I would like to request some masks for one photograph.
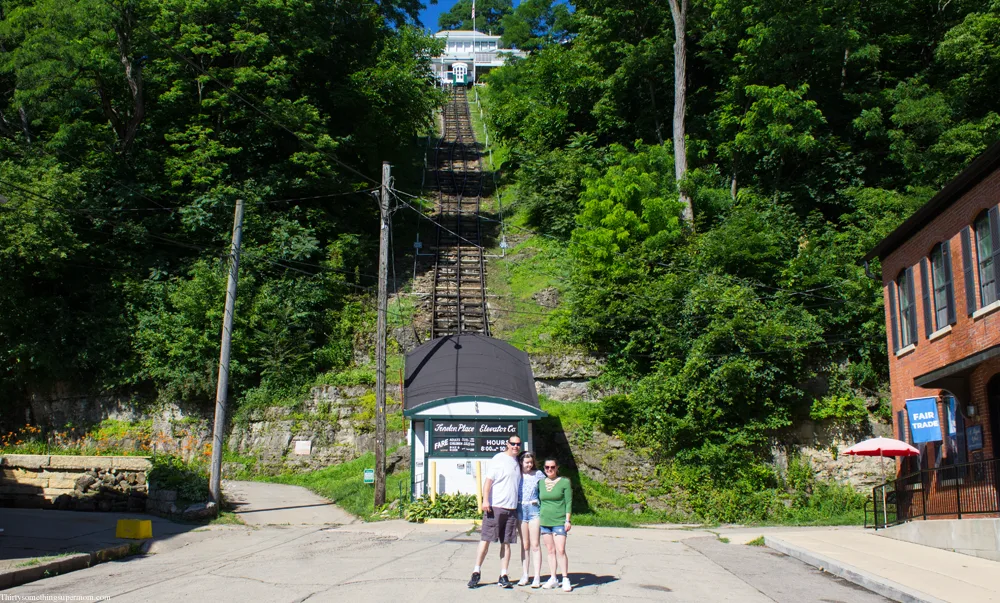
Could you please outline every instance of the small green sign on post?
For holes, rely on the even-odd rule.
[[[365,469],[363,475],[365,484],[373,484],[375,480],[375,474],[374,469]]]

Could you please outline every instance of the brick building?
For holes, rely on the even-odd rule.
[[[966,496],[986,497],[996,509],[997,495],[996,463],[983,463],[1000,457],[1000,277],[1000,214],[1000,142],[981,155],[943,189],[866,255],[865,262],[879,257],[882,268],[895,437],[920,447],[921,456],[901,463],[901,476],[923,469],[932,477],[909,489],[919,491],[925,517],[938,501],[942,510],[980,503],[979,499],[965,500]]]

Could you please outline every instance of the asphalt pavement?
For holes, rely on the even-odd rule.
[[[246,525],[195,526],[154,519],[154,539],[143,546],[148,553],[97,565],[5,590],[0,598],[25,600],[108,597],[116,601],[340,602],[345,600],[384,601],[526,600],[555,596],[571,596],[593,601],[705,601],[863,603],[892,600],[940,603],[1000,602],[1000,563],[881,537],[858,527],[803,528],[730,526],[710,529],[689,525],[657,525],[639,529],[574,526],[567,545],[574,593],[524,588],[498,589],[498,547],[494,544],[482,572],[482,585],[471,593],[467,586],[479,537],[471,523],[432,525],[394,521],[363,523],[326,500],[300,487],[250,482],[226,482],[225,489]],[[11,561],[50,554],[94,550],[123,542],[113,537],[117,514],[0,509],[0,521],[8,530],[0,536],[0,560]],[[521,578],[516,553],[510,579]]]
[[[247,481],[235,481],[225,480],[223,484],[223,490],[227,501],[232,505],[237,516],[247,524],[255,526],[272,525],[340,525],[354,523],[357,519],[330,501],[300,486]]]
[[[277,526],[255,527],[219,526],[182,533],[158,541],[149,555],[111,562],[4,591],[4,595],[105,596],[117,601],[217,601],[311,603],[353,601],[444,601],[467,600],[526,601],[545,597],[568,596],[597,601],[736,601],[749,603],[774,601],[867,603],[884,599],[762,547],[722,542],[715,535],[695,530],[654,530],[575,527],[569,539],[570,575],[575,588],[573,593],[525,588],[501,589],[495,583],[500,570],[496,552],[491,551],[483,570],[483,584],[471,594],[467,586],[479,535],[462,526],[436,526],[391,522],[334,526]],[[515,563],[511,578],[519,578],[519,565]]]

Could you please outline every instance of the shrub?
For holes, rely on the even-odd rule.
[[[408,521],[415,522],[421,522],[429,518],[442,518],[473,519],[481,517],[481,511],[474,495],[457,494],[453,495],[441,494],[432,502],[429,497],[422,497],[411,502],[406,509],[405,516]]]
[[[604,398],[595,412],[595,418],[602,431],[606,433],[612,433],[616,431],[627,431],[635,422],[635,410],[628,395],[615,394]]]
[[[148,479],[151,485],[160,490],[176,490],[179,501],[192,502],[200,502],[209,499],[209,489],[208,476],[203,467],[199,465],[185,463],[181,458],[169,455],[158,455],[151,458],[153,466]]]
[[[328,372],[318,377],[315,381],[315,385],[320,386],[326,385],[335,386],[374,386],[376,382],[376,373],[373,368],[365,367],[356,367],[338,371]]]
[[[851,424],[857,424],[866,421],[868,417],[868,411],[864,400],[851,394],[843,394],[839,395],[832,395],[817,399],[813,402],[810,415],[813,420],[831,420]]]

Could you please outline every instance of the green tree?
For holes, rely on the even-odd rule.
[[[495,35],[504,35],[504,18],[513,12],[513,0],[478,0],[475,4],[476,15],[475,28],[479,31]],[[443,30],[473,30],[473,10],[474,0],[458,0],[450,10],[440,15],[438,25]]]
[[[0,7],[0,193],[10,201],[0,208],[0,389],[16,398],[66,382],[81,392],[128,386],[149,396],[212,400],[224,274],[221,258],[228,248],[234,199],[242,196],[248,203],[233,382],[237,394],[266,383],[282,388],[350,361],[356,320],[370,285],[372,240],[365,233],[377,232],[377,212],[366,191],[383,159],[405,166],[441,98],[430,79],[429,58],[439,44],[412,26],[419,5],[408,0],[331,2],[86,0],[72,3],[11,0]]]
[[[566,40],[575,28],[572,15],[567,4],[550,0],[524,0],[511,12],[502,17],[503,42],[505,46],[531,51],[540,49],[544,45]]]

